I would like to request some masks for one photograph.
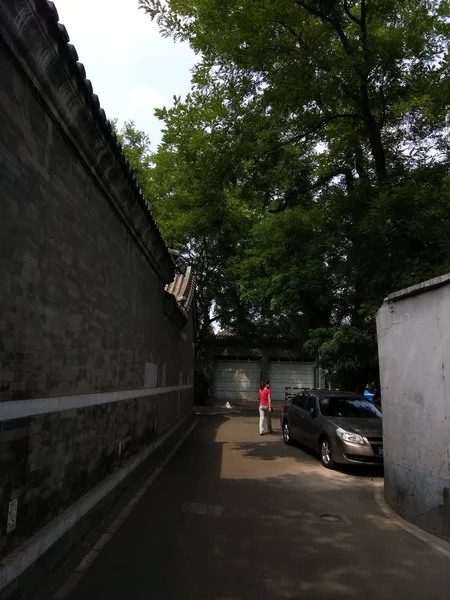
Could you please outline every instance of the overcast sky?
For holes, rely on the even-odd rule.
[[[143,11],[138,9],[138,0],[55,0],[61,23],[65,25],[75,47],[104,109],[109,119],[117,118],[120,124],[126,120],[134,120],[138,128],[149,134],[154,151],[161,138],[161,123],[153,116],[154,108],[172,105],[174,95],[184,96],[190,89],[190,70],[196,61],[196,56],[187,44],[175,43],[160,36],[157,27]]]

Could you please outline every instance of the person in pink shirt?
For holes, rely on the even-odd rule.
[[[270,385],[269,381],[263,382],[259,391],[259,412],[260,416],[259,423],[259,431],[260,435],[264,435],[266,433],[272,433],[271,416],[272,409],[272,405]]]

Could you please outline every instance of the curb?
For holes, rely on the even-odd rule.
[[[374,497],[380,509],[385,515],[394,520],[401,528],[430,546],[435,550],[449,557],[450,557],[450,543],[447,542],[425,531],[405,520],[389,507],[384,497],[384,483],[379,484],[374,483]]]

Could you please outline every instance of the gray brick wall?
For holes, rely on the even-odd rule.
[[[100,192],[25,84],[20,81],[13,66],[3,57],[0,74],[4,91],[0,97],[0,227],[1,237],[0,318],[1,400],[17,399],[143,387],[145,361],[166,362],[171,366],[174,355],[190,354],[191,350],[181,337],[180,331],[162,316],[163,284],[106,199]],[[168,369],[168,384],[178,384],[178,367]]]
[[[194,329],[192,313],[183,331],[163,313],[165,280],[144,251],[140,232],[133,232],[114,207],[112,199],[93,175],[94,165],[87,166],[35,92],[0,46],[0,401],[8,401],[143,388],[146,362],[157,364],[159,384],[166,363],[166,386],[178,385],[183,371],[183,383],[192,382]],[[192,391],[175,392],[0,423],[0,552],[4,553],[42,526],[126,459],[192,409]],[[9,501],[19,499],[17,529],[6,536],[6,519]],[[122,178],[112,167],[108,173],[111,190]],[[152,242],[161,257],[167,251],[156,237]],[[124,205],[132,201],[123,197]]]

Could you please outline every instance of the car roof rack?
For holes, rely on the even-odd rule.
[[[328,388],[305,387],[285,386],[285,390],[300,390],[307,391],[305,390],[314,391],[323,391],[327,392],[334,391],[342,391],[342,390],[338,388],[334,388],[330,390],[329,388]]]
[[[330,390],[327,388],[302,387],[292,386],[285,386],[285,400],[286,400],[295,396],[301,391],[309,391],[332,392],[338,392],[343,391],[337,388]]]

